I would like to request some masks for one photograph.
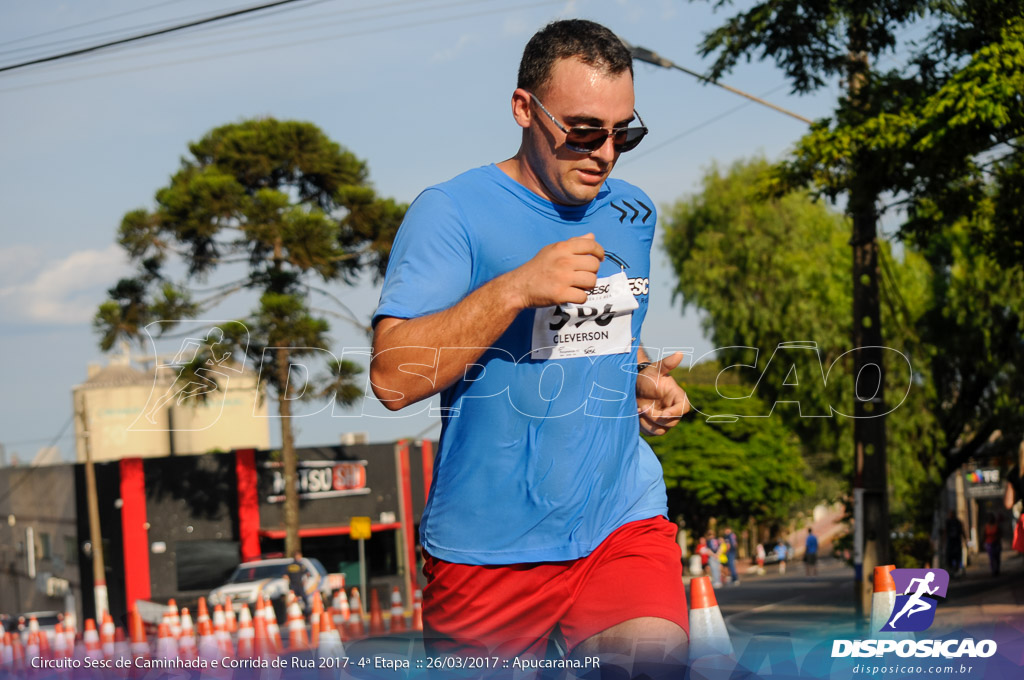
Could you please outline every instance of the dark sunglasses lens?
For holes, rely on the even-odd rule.
[[[602,146],[607,138],[608,132],[601,128],[575,127],[569,130],[566,137],[566,146],[571,150],[584,153],[592,153]]]
[[[620,152],[626,152],[636,148],[646,135],[648,131],[646,127],[632,127],[619,131],[614,138],[615,149]]]

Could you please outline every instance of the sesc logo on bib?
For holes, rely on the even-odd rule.
[[[627,353],[632,348],[632,335],[631,322],[632,312],[639,306],[633,295],[629,281],[624,272],[619,272],[611,276],[598,278],[594,288],[589,291],[587,301],[582,304],[569,303],[536,309],[532,337],[531,358],[539,360],[557,359]]]

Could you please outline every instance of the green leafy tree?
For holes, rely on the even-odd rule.
[[[675,292],[685,305],[703,309],[705,328],[716,346],[721,373],[709,382],[721,390],[690,401],[706,415],[756,415],[753,423],[779,421],[798,437],[803,455],[823,489],[837,489],[836,481],[852,475],[852,451],[842,443],[850,436],[854,381],[850,357],[851,285],[848,262],[849,220],[800,191],[770,198],[764,187],[771,179],[773,168],[764,158],[734,163],[727,171],[713,168],[704,175],[701,191],[670,206],[664,222],[664,245],[679,280]],[[930,361],[932,351],[915,336],[915,326],[926,310],[932,281],[924,258],[909,250],[899,260],[883,246],[886,299],[882,314],[887,346],[893,348],[888,390],[894,396],[894,417],[890,417],[892,511],[901,519],[914,521],[922,507],[929,481],[934,482],[937,426],[925,407],[932,386],[914,368]],[[680,377],[689,389],[693,379],[708,380],[684,374]]]
[[[720,76],[744,58],[772,59],[786,71],[796,92],[809,92],[840,76],[857,88],[837,103],[834,115],[815,124],[774,176],[777,191],[805,185],[835,198],[866,181],[873,196],[885,195],[906,214],[900,236],[926,257],[934,273],[928,311],[917,329],[922,342],[931,346],[927,362],[932,385],[927,406],[941,426],[941,436],[932,440],[942,453],[947,474],[972,457],[1015,447],[1024,434],[1024,410],[1013,396],[1024,382],[1022,356],[1021,263],[1024,259],[1024,223],[1021,216],[1024,176],[1024,2],[995,0],[940,2],[885,0],[809,4],[767,0],[731,17],[703,41],[702,53],[716,55],[712,75]],[[899,40],[913,26],[925,27],[928,36],[910,41]],[[850,200],[851,213],[871,210]]]
[[[105,351],[120,339],[142,340],[147,325],[158,321],[163,332],[214,307],[234,292],[251,291],[259,295],[257,306],[248,317],[224,325],[179,375],[178,385],[209,379],[199,374],[207,362],[226,350],[239,360],[245,354],[276,398],[280,418],[285,490],[286,553],[299,550],[296,458],[291,418],[296,399],[331,397],[344,406],[353,403],[362,393],[352,382],[362,368],[349,361],[333,361],[324,380],[292,370],[292,362],[329,347],[327,313],[357,322],[328,287],[338,283],[352,284],[363,270],[381,273],[406,206],[378,197],[369,183],[367,164],[328,138],[314,124],[265,118],[218,127],[193,144],[168,185],[156,192],[156,209],[131,211],[124,216],[117,239],[138,266],[137,276],[117,282],[93,320]],[[220,269],[240,277],[219,287],[206,299],[194,301],[193,292]],[[313,308],[314,296],[333,301],[342,313]],[[168,271],[184,272],[176,282]]]
[[[684,514],[688,525],[702,532],[711,517],[726,517],[768,524],[782,524],[791,516],[794,508],[812,492],[813,486],[807,479],[808,470],[801,456],[798,439],[779,419],[763,417],[764,404],[756,396],[738,401],[735,410],[740,417],[734,420],[716,418],[688,417],[665,435],[648,440],[663,466],[671,515]],[[689,399],[697,407],[720,398],[714,385],[697,385],[690,381],[686,387]]]

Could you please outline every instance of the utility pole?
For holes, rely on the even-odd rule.
[[[91,450],[89,423],[85,402],[85,394],[79,396],[76,413],[80,420],[82,429],[82,437],[85,453],[85,466],[86,488],[93,567],[94,597],[95,619],[101,622],[103,614],[109,611],[109,604],[105,576],[105,569],[95,472]]]
[[[853,289],[853,322],[852,326],[854,398],[854,474],[853,483],[855,531],[854,535],[855,605],[860,622],[871,607],[872,589],[871,578],[875,567],[890,563],[887,481],[886,429],[884,393],[884,374],[878,275],[877,210],[875,204],[879,193],[872,180],[872,169],[864,152],[854,150],[852,177],[849,188],[849,213],[852,219]],[[869,68],[862,28],[855,26],[850,29],[850,54],[848,70],[848,94],[851,106],[857,112],[865,108],[861,93]]]

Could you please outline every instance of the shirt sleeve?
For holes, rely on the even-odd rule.
[[[472,249],[468,225],[457,205],[445,192],[437,188],[428,188],[416,199],[408,210],[393,245],[378,307],[373,318],[374,325],[382,317],[413,318],[428,315],[451,307],[465,297],[470,291],[472,276]]]

